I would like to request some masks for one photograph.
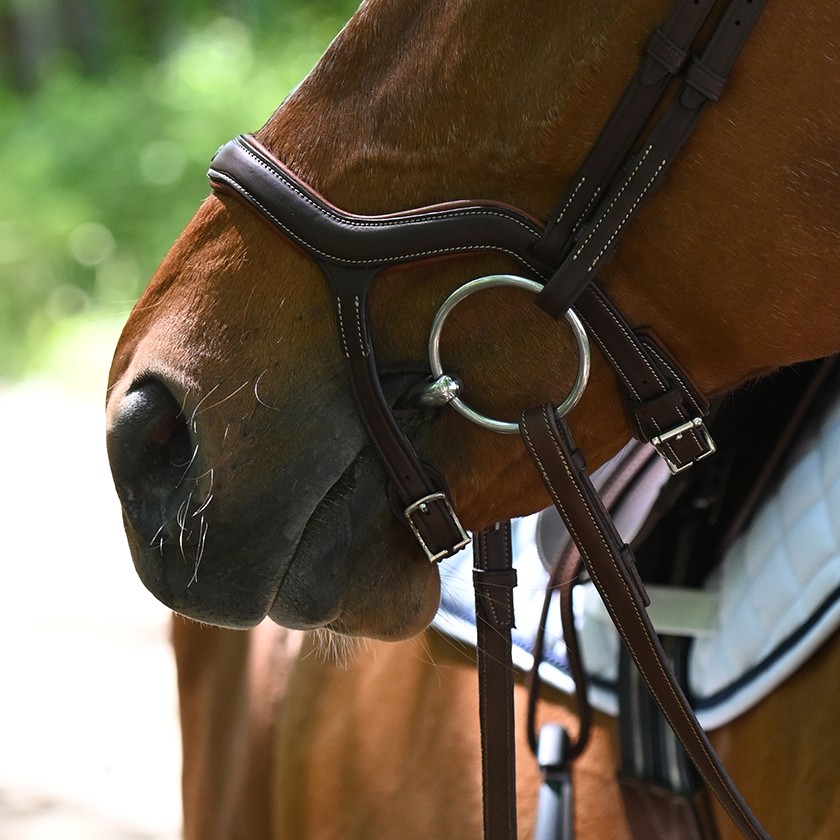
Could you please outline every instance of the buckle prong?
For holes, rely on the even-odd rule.
[[[404,515],[414,535],[430,562],[437,562],[454,554],[468,545],[471,539],[461,524],[446,494],[439,492],[435,492],[422,497],[405,508]],[[460,533],[460,541],[450,548],[446,548],[436,553],[432,551],[420,532],[412,517],[415,513],[428,514],[428,503],[442,501],[445,505],[450,516]]]
[[[716,452],[716,445],[705,425],[702,417],[696,417],[691,420],[677,426],[652,438],[651,443],[668,466],[672,474],[677,474]],[[668,451],[667,447],[669,443],[681,440],[684,435],[689,432],[693,433],[698,444],[702,446],[701,451],[686,463],[682,462],[675,457],[674,450]]]

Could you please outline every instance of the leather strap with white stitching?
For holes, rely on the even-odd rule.
[[[573,444],[565,421],[557,422],[553,406],[543,405],[524,413],[520,421],[520,429],[528,451],[566,526],[578,546],[590,575],[613,621],[657,704],[704,780],[743,835],[750,840],[768,840],[769,836],[751,813],[720,762],[670,669],[665,664],[665,656],[646,611],[646,595],[635,568],[633,555],[618,533],[586,473],[583,456]]]
[[[484,840],[515,840],[517,835],[516,820],[516,791],[514,721],[514,682],[512,656],[511,631],[514,626],[513,589],[516,585],[516,573],[512,565],[511,527],[508,520],[475,534],[473,545],[474,567],[473,572],[476,602],[477,660],[479,684],[479,707],[481,742]]]

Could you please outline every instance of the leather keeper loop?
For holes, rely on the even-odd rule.
[[[483,617],[493,626],[498,629],[509,629],[515,627],[513,603],[513,589],[517,584],[517,574],[515,569],[486,570],[474,567],[473,572],[474,584],[479,603],[482,605]]]
[[[628,574],[629,582],[636,591],[636,594],[645,607],[649,607],[651,602],[643,581],[636,566],[635,556],[629,546],[624,544],[619,552],[619,557]]]
[[[724,90],[727,80],[715,72],[696,55],[690,63],[685,72],[684,77],[686,87],[680,95],[681,104],[689,108],[697,108],[705,100],[716,102],[720,99]]]
[[[669,389],[650,399],[640,402],[630,399],[625,393],[625,404],[633,426],[641,440],[648,441],[663,429],[678,422],[680,415],[678,411],[685,401],[682,391],[672,384]]]
[[[656,29],[646,48],[646,54],[652,61],[645,61],[640,79],[643,84],[649,85],[656,84],[667,74],[674,75],[679,72],[687,58],[687,53],[676,45],[661,29]]]

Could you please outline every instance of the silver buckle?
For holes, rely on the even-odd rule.
[[[652,438],[651,442],[668,466],[672,474],[677,474],[688,468],[697,462],[713,454],[716,450],[716,446],[705,425],[702,417],[697,417],[672,429]],[[697,440],[703,447],[703,451],[687,463],[681,463],[673,458],[669,454],[666,449],[666,445],[671,441],[679,440],[688,432],[694,433]]]
[[[453,508],[446,495],[440,491],[421,498],[410,505],[405,509],[404,514],[412,531],[430,562],[437,562],[454,554],[468,545],[472,541],[458,519]],[[449,549],[444,549],[436,554],[432,552],[412,519],[413,514],[419,510],[422,514],[427,512],[429,503],[441,500],[445,503],[447,510],[460,533],[461,539],[456,545]]]

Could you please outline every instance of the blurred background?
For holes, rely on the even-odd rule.
[[[204,172],[215,149],[236,134],[257,129],[307,72],[358,5],[358,0],[0,0],[0,529],[0,840],[173,840],[180,835],[179,751],[174,673],[168,645],[168,613],[141,587],[128,558],[104,451],[103,403],[108,364],[123,321],[160,260],[208,191]]]

